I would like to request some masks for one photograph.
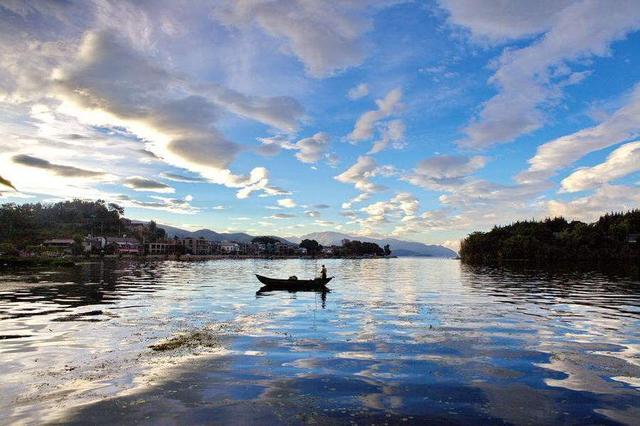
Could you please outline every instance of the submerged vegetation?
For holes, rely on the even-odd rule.
[[[640,243],[637,238],[640,231],[640,210],[633,210],[626,213],[614,213],[606,214],[597,221],[589,224],[578,221],[569,222],[562,217],[540,221],[524,221],[505,226],[497,226],[488,232],[474,232],[461,241],[460,258],[467,263],[484,264],[499,263],[503,261],[522,260],[544,264],[570,262],[640,262]]]

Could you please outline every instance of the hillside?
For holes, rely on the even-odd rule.
[[[587,262],[612,264],[617,262],[638,264],[640,257],[640,245],[637,241],[640,234],[640,209],[624,213],[605,214],[598,221],[589,224],[577,221],[569,222],[563,218],[547,219],[543,221],[530,221],[518,222],[505,226],[497,226],[488,232],[476,232],[469,235],[462,243],[460,253],[462,260],[469,263],[490,264],[513,260],[534,262],[540,264],[546,264],[564,262]]]
[[[255,236],[244,233],[220,233],[207,229],[202,229],[194,231],[190,231],[167,225],[161,224],[157,226],[165,229],[169,238],[176,236],[180,238],[188,238],[186,237],[198,238],[202,237],[205,239],[213,241],[234,241],[244,243],[250,242]],[[278,240],[285,242],[286,240],[282,238],[274,236]]]
[[[438,245],[429,245],[417,242],[407,241],[391,238],[379,239],[357,236],[351,236],[346,234],[335,232],[317,232],[304,235],[300,237],[287,237],[287,240],[297,243],[304,239],[313,239],[324,245],[341,245],[342,239],[357,240],[365,242],[372,242],[382,246],[389,244],[393,255],[400,256],[412,256],[449,257],[456,257],[457,253],[445,247]]]

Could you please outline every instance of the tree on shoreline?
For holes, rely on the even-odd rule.
[[[582,261],[629,261],[633,259],[640,259],[640,243],[634,242],[640,232],[640,210],[633,210],[626,213],[607,213],[596,222],[589,224],[578,221],[569,222],[563,218],[547,219],[543,221],[524,221],[505,226],[495,226],[490,232],[475,232],[469,235],[461,242],[460,258],[467,263],[486,264],[512,260],[525,260],[540,263],[552,263]]]
[[[308,254],[311,255],[315,255],[321,253],[323,248],[316,240],[312,240],[306,239],[300,242],[299,246],[302,248],[306,249]]]
[[[31,203],[19,205],[14,203],[0,204],[0,241],[10,243],[20,250],[28,246],[40,244],[47,239],[60,238],[69,238],[69,236],[93,234],[91,235],[118,236],[127,231],[128,223],[122,216],[124,209],[118,205],[100,200],[95,201],[73,200],[51,204]]]
[[[268,236],[259,236],[254,238],[250,241],[253,243],[269,245],[270,244],[275,244],[279,242],[276,238]]]
[[[386,254],[385,250],[375,243],[369,242],[364,242],[356,240],[345,240],[340,250],[343,255],[352,256],[385,256]],[[389,252],[390,255],[390,249]]]

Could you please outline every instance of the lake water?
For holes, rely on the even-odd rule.
[[[1,272],[0,280],[0,423],[265,424],[399,424],[640,424],[640,282],[593,273],[556,274],[471,268],[453,260],[401,258],[373,260],[217,260],[205,262],[150,262],[88,263],[69,270]],[[334,276],[329,294],[276,292],[256,295],[259,284],[253,275],[310,277],[323,262]]]

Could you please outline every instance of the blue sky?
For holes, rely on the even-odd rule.
[[[50,201],[73,198],[101,198],[124,205],[129,217],[186,227],[289,236],[324,230],[376,236],[385,235],[452,246],[467,233],[522,219],[561,215],[591,221],[606,211],[636,208],[640,205],[640,33],[640,3],[633,1],[368,1],[244,0],[240,1],[56,2],[9,1],[0,6],[0,174],[14,183],[18,191],[0,187],[2,202]]]

